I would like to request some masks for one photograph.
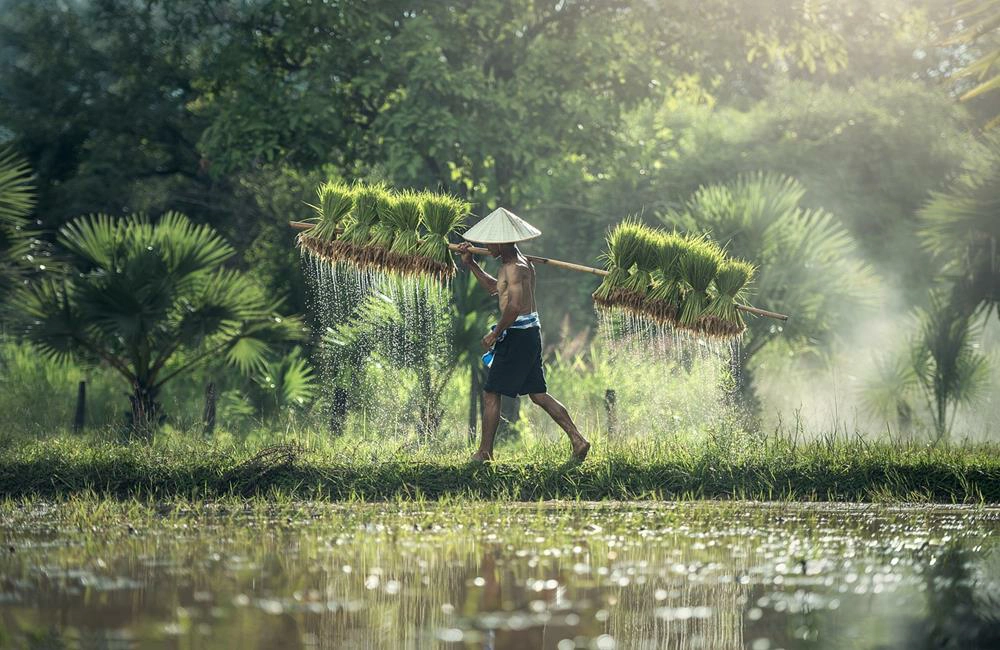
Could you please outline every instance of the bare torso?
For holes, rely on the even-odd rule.
[[[520,256],[514,261],[502,264],[497,276],[497,290],[500,312],[504,311],[507,305],[510,288],[513,283],[520,283],[523,299],[521,314],[527,314],[536,311],[536,307],[534,294],[535,290],[535,272],[533,264],[522,256]]]

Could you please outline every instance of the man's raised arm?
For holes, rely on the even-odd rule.
[[[459,246],[459,251],[463,263],[475,276],[480,285],[491,295],[497,295],[497,279],[485,272],[475,259],[473,255],[469,250],[471,244],[467,242],[462,242]]]

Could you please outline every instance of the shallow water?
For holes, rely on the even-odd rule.
[[[38,503],[4,507],[0,528],[0,647],[63,648],[495,648],[752,648],[843,648],[1000,647],[1000,509],[963,507],[704,503],[658,504],[643,503],[514,505],[482,503],[337,505],[319,503],[181,506],[162,504],[128,509],[95,501],[73,506]]]

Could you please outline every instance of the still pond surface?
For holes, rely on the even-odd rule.
[[[65,504],[35,502],[3,506],[0,516],[0,648],[142,648],[262,650],[276,648],[608,648],[1000,648],[1000,509],[966,507],[719,503],[378,504],[342,506],[321,503],[127,504],[94,500]]]

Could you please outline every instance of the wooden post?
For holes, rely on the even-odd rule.
[[[332,398],[332,405],[330,417],[330,431],[335,435],[341,435],[343,432],[348,410],[348,392],[345,388],[337,386],[334,390]]]
[[[78,390],[76,406],[72,430],[74,434],[79,434],[83,432],[85,424],[86,383],[85,379],[78,382]]]
[[[204,414],[203,413],[204,433],[209,436],[213,434],[216,423],[216,408],[217,394],[214,382],[209,382],[206,388]]]
[[[607,431],[609,439],[615,436],[618,430],[618,420],[616,404],[617,398],[615,389],[607,389],[604,397],[607,422]]]

